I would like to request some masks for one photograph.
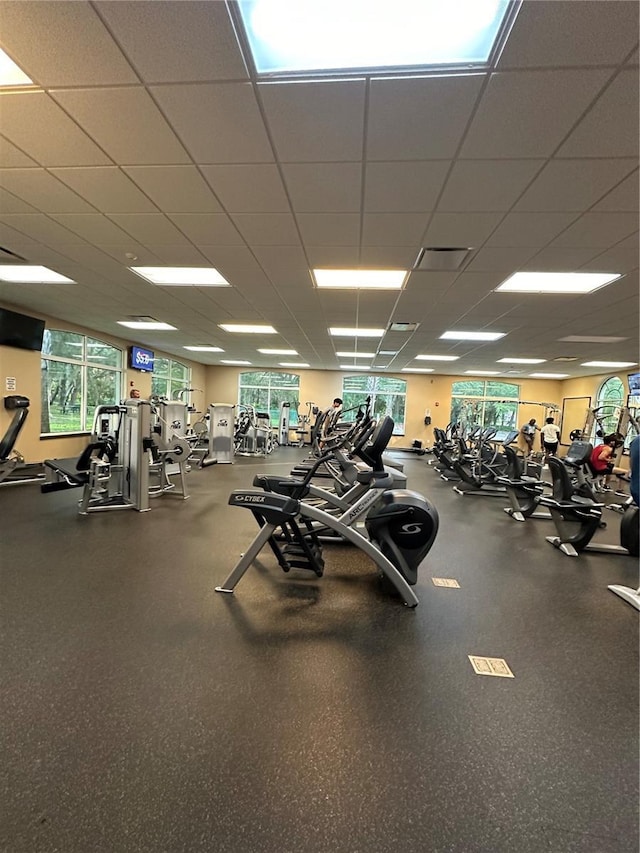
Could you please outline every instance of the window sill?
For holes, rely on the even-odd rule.
[[[90,431],[80,431],[76,432],[54,433],[41,434],[39,439],[44,441],[53,439],[68,438],[83,437],[91,435]]]

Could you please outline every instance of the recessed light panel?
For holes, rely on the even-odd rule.
[[[279,366],[287,367],[308,368],[310,367],[310,363],[294,362],[279,362]]]
[[[231,333],[252,334],[277,334],[275,328],[269,325],[236,324],[219,324],[219,327],[226,331]]]
[[[530,378],[560,379],[568,378],[569,374],[549,373],[533,373],[529,375],[532,377]]]
[[[214,346],[184,346],[184,349],[197,352],[225,352],[222,348]]]
[[[497,360],[497,363],[516,364],[535,364],[544,363],[547,359],[529,358],[502,358]]]
[[[260,353],[268,355],[298,355],[297,351],[289,349],[268,349],[264,348],[256,350]]]
[[[117,321],[119,325],[122,325],[128,328],[140,330],[176,330],[176,327],[169,324],[157,321],[137,321],[133,320],[131,321]]]
[[[441,339],[448,340],[486,341],[485,342],[495,341],[505,336],[506,333],[494,332],[485,332],[481,331],[477,332],[447,331],[440,336]]]
[[[433,361],[441,361],[446,362],[458,360],[461,356],[447,355],[420,355],[415,356],[415,360]]]
[[[619,343],[627,340],[629,338],[614,336],[588,336],[573,335],[557,339],[561,342],[590,343],[600,343],[604,344],[611,343]]]
[[[571,272],[516,272],[495,289],[499,292],[543,293],[550,294],[576,294],[592,292],[611,283],[622,276],[617,273]]]
[[[223,364],[230,365],[251,365],[251,362],[243,360],[221,360],[222,365]]]
[[[404,367],[401,372],[425,373],[434,372],[435,368],[422,368]]]
[[[632,362],[608,361],[592,361],[590,362],[582,363],[582,366],[592,367],[615,368],[626,368],[635,366],[638,363]]]
[[[37,265],[11,264],[0,264],[0,281],[12,283],[60,284],[77,283],[71,279],[53,271],[46,267]]]
[[[0,87],[17,87],[34,86],[33,82],[16,64],[4,51],[0,49]]]
[[[371,366],[357,365],[340,365],[340,370],[348,371],[355,370],[360,370],[367,371],[371,369]]]
[[[224,277],[215,269],[211,267],[149,267],[130,267],[131,271],[152,284],[164,286],[224,287],[230,286]]]
[[[321,269],[314,269],[313,274],[318,288],[363,289],[373,289],[400,290],[407,275],[407,270]]]
[[[348,358],[352,357],[355,358],[373,358],[377,354],[370,352],[341,351],[336,352],[337,357]]]
[[[385,329],[368,328],[336,327],[329,328],[329,335],[340,337],[365,337],[374,338],[381,337],[385,334]]]
[[[471,370],[465,370],[465,374],[481,376],[493,376],[500,375],[499,371],[472,370]]]

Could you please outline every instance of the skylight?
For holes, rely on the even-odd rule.
[[[76,283],[71,279],[53,271],[46,267],[37,265],[13,264],[2,264],[0,267],[0,281],[15,283],[35,283],[42,284],[46,283],[59,284]]]
[[[622,277],[617,273],[569,272],[517,272],[512,275],[496,288],[496,292],[515,292],[528,293],[567,294],[590,293]]]
[[[515,11],[518,4],[511,4],[505,0],[478,0],[404,0],[399,4],[386,0],[304,0],[239,0],[238,7],[258,75],[295,75],[316,72],[354,72],[365,70],[470,67],[484,67],[508,28],[504,24],[509,11]]]
[[[407,275],[408,270],[389,270],[331,269],[313,269],[313,274],[318,288],[365,289],[377,289],[400,290]]]
[[[153,284],[165,286],[226,287],[230,286],[224,277],[213,267],[130,267],[131,271]]]

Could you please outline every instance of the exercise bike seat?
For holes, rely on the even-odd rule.
[[[263,475],[259,474],[254,477],[253,486],[261,488],[265,491],[294,497],[297,499],[304,497],[309,494],[309,486],[305,484],[298,479],[290,477],[284,477],[276,475]]]
[[[356,481],[362,484],[371,484],[376,488],[382,488],[389,489],[393,487],[394,480],[392,475],[384,471],[365,470],[357,472]]]

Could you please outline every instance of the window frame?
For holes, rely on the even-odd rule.
[[[408,380],[383,374],[358,373],[354,374],[343,374],[341,396],[344,408],[349,410],[354,405],[363,404],[367,397],[371,397],[371,411],[376,417],[376,399],[389,396],[402,398],[403,402],[402,413],[402,420],[400,424],[394,417],[394,429],[392,435],[401,437],[406,435],[407,401]],[[374,380],[373,388],[360,391],[345,389],[345,382],[352,379],[367,380]],[[378,380],[390,380],[404,384],[404,391],[392,391],[376,388]],[[347,398],[355,395],[361,395],[361,399],[347,402]],[[385,404],[385,415],[389,413]],[[378,417],[383,412],[377,412]],[[392,406],[391,417],[393,410],[393,404]]]
[[[186,377],[180,389],[191,388],[191,367],[178,359],[164,356],[156,356],[154,360],[154,367],[151,374],[152,392],[152,396],[171,401],[179,398],[172,397],[172,383],[179,381],[173,379],[173,366],[178,365],[186,371]],[[166,362],[167,366],[167,371],[157,371],[155,366],[162,362]],[[155,389],[155,385],[160,382],[164,383],[164,393],[158,393]]]
[[[603,431],[603,436],[617,431],[621,410],[626,405],[627,394],[624,381],[618,375],[611,375],[602,381],[596,394],[595,403],[596,416],[594,420],[589,438],[591,443],[595,443],[599,438],[596,434],[600,428],[599,421],[601,419],[605,421],[606,425]],[[620,396],[615,398],[615,402],[608,402],[614,398],[607,398],[605,388],[611,383],[619,383],[620,389]],[[605,407],[613,409],[613,411],[607,413],[601,418],[598,410]]]
[[[242,391],[248,389],[267,392],[267,404],[263,407],[253,407],[258,410],[268,412],[272,423],[274,423],[271,405],[273,391],[280,392],[294,392],[294,397],[289,401],[292,403],[289,416],[290,427],[298,426],[298,407],[300,403],[300,374],[284,370],[280,371],[272,370],[255,369],[240,371],[238,377],[238,407],[244,407],[252,404],[242,402]],[[269,377],[268,385],[243,384],[243,376],[262,373]],[[272,379],[279,376],[288,376],[297,378],[297,387],[275,384]],[[279,407],[275,420],[276,425],[279,421]]]
[[[455,422],[454,415],[454,400],[480,404],[480,416],[476,425],[484,429],[491,426],[501,431],[505,430],[518,429],[518,419],[517,415],[520,402],[521,387],[518,383],[502,382],[498,380],[471,379],[452,382],[450,397],[451,401],[449,418],[451,423]],[[501,403],[513,406],[513,424],[498,426],[494,424],[486,424],[487,406],[496,403]],[[517,390],[517,396],[508,397],[506,393],[501,395],[487,394],[488,386],[496,383],[511,386]],[[482,384],[482,394],[476,395],[469,393],[455,393],[455,386],[465,383],[469,384],[473,383]],[[471,424],[464,424],[462,428],[468,428]]]

